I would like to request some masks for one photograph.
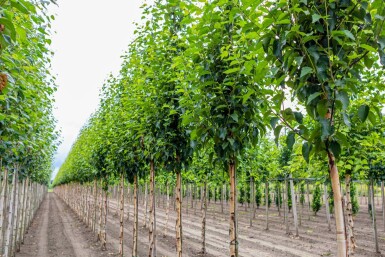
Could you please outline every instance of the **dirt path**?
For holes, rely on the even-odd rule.
[[[87,231],[82,223],[78,220],[73,212],[64,203],[60,198],[53,193],[48,193],[39,209],[25,238],[24,245],[21,246],[21,251],[15,255],[18,257],[54,257],[58,256],[73,257],[81,257],[112,256],[108,251],[100,251],[99,244],[95,242],[94,236]]]
[[[116,256],[119,243],[119,220],[116,214],[117,203],[115,199],[110,199],[107,227],[107,251],[101,251],[93,233],[57,195],[49,193],[44,200],[26,237],[25,243],[17,257],[78,256],[93,257]],[[299,238],[285,234],[285,226],[283,222],[283,217],[279,215],[275,208],[270,208],[269,221],[269,231],[265,231],[265,212],[264,208],[257,209],[253,227],[249,227],[249,213],[240,206],[239,211],[239,225],[240,257],[290,257],[301,256],[305,257],[328,256],[335,256],[335,245],[334,219],[332,219],[332,231],[328,231],[324,207],[316,217],[304,208],[303,212]],[[207,252],[206,257],[228,256],[228,224],[227,205],[223,214],[218,204],[210,203],[207,218],[206,242]],[[166,218],[164,204],[157,208],[157,248],[158,256],[175,257],[175,236],[174,227],[176,215],[171,205],[167,231],[165,234]],[[200,256],[200,206],[196,205],[197,210],[191,209],[189,214],[183,213],[183,237],[184,257],[195,257]],[[357,243],[358,247],[355,256],[365,257],[384,256],[375,254],[372,236],[371,221],[366,207],[363,203],[355,220]],[[146,256],[148,249],[148,229],[143,227],[144,219],[144,206],[140,202],[139,209],[139,225],[138,256]],[[126,204],[124,232],[124,250],[125,256],[130,256],[132,245],[132,215],[133,206],[130,206],[130,218],[127,222],[127,206]],[[376,206],[378,215],[379,241],[381,251],[385,253],[385,234],[382,223],[380,206]],[[289,214],[291,232],[293,228],[292,215]]]

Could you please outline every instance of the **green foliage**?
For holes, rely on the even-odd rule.
[[[50,24],[54,17],[46,15],[47,2],[32,3],[26,0],[18,1],[2,1],[0,8],[0,143],[1,169],[7,168],[11,173],[15,170],[19,171],[21,180],[28,176],[34,181],[45,184],[49,182],[52,170],[53,157],[57,147],[58,134],[55,128],[55,121],[52,114],[53,106],[53,95],[56,90],[55,79],[50,72],[51,57],[52,53],[49,48],[50,40]]]
[[[303,183],[301,183],[299,187],[300,187],[300,203],[303,207],[305,203],[305,184]]]
[[[313,197],[311,206],[313,211],[315,214],[316,215],[319,210],[320,210],[322,205],[321,202],[321,189],[319,185],[316,185],[314,190],[313,191]]]
[[[255,193],[255,201],[258,209],[261,205],[262,201],[262,194],[261,183],[256,182],[255,185],[256,192]]]
[[[357,214],[359,210],[359,204],[356,191],[356,186],[352,181],[350,184],[350,194],[352,206],[352,211],[353,215]]]
[[[280,187],[280,182],[277,182],[275,186],[275,205],[281,207],[282,207],[283,200],[282,197],[282,193],[281,195],[282,189]]]

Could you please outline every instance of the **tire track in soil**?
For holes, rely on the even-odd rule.
[[[99,247],[92,243],[92,234],[88,232],[80,222],[75,218],[75,214],[53,193],[47,193],[29,229],[19,253],[16,254],[16,257],[55,257],[59,256],[72,257],[97,257],[112,256],[106,251],[101,251]]]

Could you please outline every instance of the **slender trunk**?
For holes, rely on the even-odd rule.
[[[232,160],[229,164],[230,189],[230,207],[229,205],[230,213],[230,257],[238,257],[238,238],[237,231],[238,233],[237,220],[237,208],[236,175],[236,167],[235,160]]]
[[[347,255],[345,228],[343,210],[342,202],[342,198],[340,190],[340,183],[339,178],[338,169],[336,165],[334,155],[330,152],[328,152],[329,169],[331,180],[333,192],[334,204],[334,209],[336,224],[336,228],[337,246],[338,252],[337,257],[346,257]]]
[[[147,214],[148,206],[147,201],[148,203],[147,198],[147,194],[148,188],[147,183],[145,180],[145,185],[144,200],[144,215],[143,226],[146,227],[147,227]]]
[[[133,233],[133,239],[132,256],[135,257],[137,256],[138,235],[138,183],[137,174],[134,174],[134,193],[133,191],[134,197],[134,214]]]
[[[298,184],[298,186],[297,193],[298,191],[297,197],[299,197],[298,205],[299,221],[299,225],[301,228],[302,224],[303,208],[303,203],[301,203],[301,199],[302,193],[301,194],[300,184]]]
[[[185,191],[186,201],[186,213],[188,216],[189,212],[189,194],[188,187],[189,187],[187,183]]]
[[[224,211],[224,186],[222,183],[221,190],[221,212],[223,215]]]
[[[254,177],[251,176],[250,179],[250,200],[252,209],[250,215],[250,227],[252,227],[252,223],[254,218],[255,218],[255,194],[254,181]]]
[[[130,219],[130,207],[131,201],[130,188],[130,184],[128,184],[127,189],[127,221],[131,220]]]
[[[269,214],[269,206],[268,202],[269,198],[268,196],[269,192],[268,188],[269,186],[268,182],[265,182],[265,199],[266,211],[265,209],[266,213],[266,228],[264,229],[269,230],[269,216],[268,218]]]
[[[166,208],[166,221],[164,231],[164,236],[168,235],[167,234],[168,227],[169,213],[170,204],[169,189],[169,183],[167,180],[166,185],[166,195],[167,199]]]
[[[24,204],[25,200],[25,179],[24,179],[21,184],[20,195],[21,193],[20,198],[19,205],[20,207],[18,220],[17,237],[16,251],[19,252],[20,250],[21,241],[22,235],[22,225],[23,215],[25,208]]]
[[[381,184],[381,190],[382,206],[382,216],[384,228],[384,232],[385,230],[385,200],[384,185],[384,181],[382,181]]]
[[[11,190],[10,189],[11,195],[11,196],[9,204],[9,208],[8,221],[5,239],[4,253],[4,257],[8,257],[11,256],[12,236],[12,231],[14,220],[14,212],[16,192],[17,186],[16,187],[17,181],[17,173],[16,168],[13,175]]]
[[[22,218],[21,237],[21,244],[25,243],[24,242],[24,237],[26,229],[26,219],[28,208],[27,203],[28,205],[28,199],[29,181],[29,177],[27,177],[25,181],[24,190],[24,195],[23,212]]]
[[[107,237],[106,228],[107,221],[108,209],[108,189],[106,190],[104,190],[104,208],[103,225],[103,231],[102,236],[103,234],[102,241],[102,249],[105,250],[106,250]]]
[[[281,216],[281,207],[280,209],[281,201],[280,183],[278,181],[277,188],[277,203],[278,203],[277,205],[278,215]]]
[[[194,207],[194,195],[193,192],[194,194],[193,186],[194,185],[190,184],[190,194],[191,208],[192,210]]]
[[[149,214],[150,218],[149,235],[149,257],[155,257],[156,255],[156,217],[155,213],[156,209],[155,202],[155,175],[154,162],[155,161],[151,160],[150,165],[150,210]]]
[[[371,186],[371,193],[372,211],[372,215],[373,229],[374,235],[375,247],[376,253],[380,253],[378,242],[377,230],[376,219],[376,211],[374,203],[374,183],[372,178],[370,182]]]
[[[93,191],[94,196],[93,207],[93,211],[92,228],[92,229],[95,234],[96,228],[96,221],[97,205],[97,181],[98,180],[94,179],[94,193]]]
[[[331,222],[330,211],[328,195],[327,188],[327,186],[328,185],[324,184],[324,199],[326,212],[326,216],[328,225],[328,230],[331,231]]]
[[[285,176],[285,181],[284,196],[284,217],[286,230],[286,234],[289,234],[290,232],[288,218],[288,208],[289,210],[288,203],[288,196],[287,191],[288,193],[288,186],[287,179]]]
[[[310,198],[309,189],[309,184],[307,180],[306,185],[307,196],[308,208],[308,218],[310,221],[311,206]]]
[[[100,185],[99,200],[99,216],[98,233],[98,241],[102,241],[102,225],[103,213],[102,209],[103,193],[102,184],[100,181]]]
[[[350,193],[350,188],[351,178],[350,174],[346,174],[345,176],[346,190],[346,204],[347,224],[347,238],[348,252],[348,256],[352,256],[356,247],[355,239],[354,234],[354,225],[353,218],[352,205]]]
[[[18,230],[18,226],[19,224],[18,220],[20,215],[19,213],[20,205],[20,184],[17,178],[16,185],[17,186],[16,191],[15,205],[14,209],[15,211],[14,218],[13,231],[12,235],[12,239],[11,256],[14,256],[15,251],[16,251],[18,237],[17,239]]]
[[[207,187],[207,179],[205,178],[203,189],[203,193],[202,202],[203,206],[202,211],[202,223],[201,234],[202,244],[201,249],[201,253],[204,254],[206,253],[206,231],[206,221],[207,203],[206,193]]]
[[[176,207],[177,211],[176,226],[176,243],[177,249],[176,247],[178,257],[182,257],[182,202],[181,187],[182,183],[181,172],[177,170],[176,177]]]
[[[295,236],[299,237],[298,224],[297,210],[296,205],[297,207],[296,201],[296,197],[294,187],[294,183],[292,178],[292,174],[289,175],[290,179],[290,186],[291,192],[292,204],[293,214],[295,229]]]
[[[123,245],[124,227],[124,174],[123,171],[121,175],[120,188],[120,235],[119,237],[120,241],[119,256],[123,257]]]
[[[5,225],[7,205],[8,197],[8,171],[6,168],[4,171],[3,177],[1,194],[0,203],[0,257],[3,253],[3,249],[5,234]]]

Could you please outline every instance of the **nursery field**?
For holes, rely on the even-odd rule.
[[[119,245],[119,219],[116,213],[117,201],[110,199],[107,226],[108,241],[106,250],[102,250],[93,233],[61,199],[53,193],[48,193],[39,209],[17,257],[88,256],[115,256]],[[239,231],[240,251],[238,255],[248,257],[254,256],[267,257],[294,256],[310,257],[315,256],[337,256],[333,251],[336,247],[334,225],[334,219],[332,219],[332,230],[328,231],[324,206],[316,216],[305,207],[301,213],[301,223],[298,237],[293,236],[292,214],[289,215],[291,234],[285,234],[285,226],[282,211],[280,216],[275,206],[269,207],[269,230],[265,230],[265,206],[256,209],[256,217],[253,222],[253,226],[249,227],[250,208],[239,205]],[[228,230],[227,203],[222,214],[220,202],[208,204],[206,235],[207,254],[203,255],[199,254],[201,243],[201,216],[199,203],[193,207],[189,206],[189,213],[183,212],[183,246],[185,251],[184,256],[228,256]],[[366,199],[360,198],[360,210],[355,219],[355,228],[357,243],[355,256],[385,256],[380,254],[376,254],[373,238],[372,222],[365,203]],[[167,230],[165,230],[165,222],[166,218],[164,201],[160,201],[156,216],[157,220],[157,246],[158,256],[176,256],[174,228],[175,216],[172,204],[170,208],[170,217]],[[139,203],[139,235],[138,256],[146,256],[148,252],[148,229],[144,227],[144,205]],[[131,254],[132,240],[132,211],[129,220],[127,220],[128,206],[126,208],[124,230],[124,251]],[[378,238],[381,252],[385,252],[385,238],[384,225],[380,218],[377,222],[379,230]],[[378,218],[382,216],[380,201],[375,200]]]

